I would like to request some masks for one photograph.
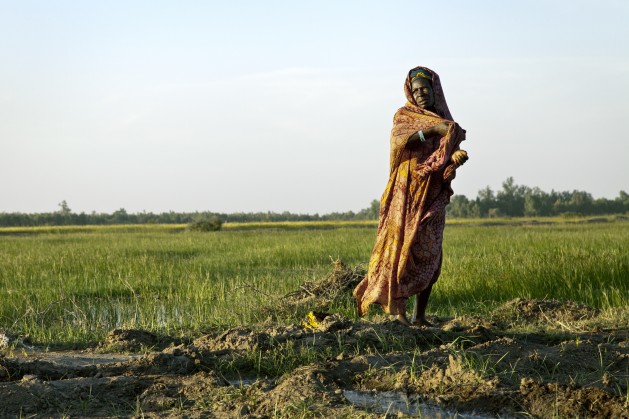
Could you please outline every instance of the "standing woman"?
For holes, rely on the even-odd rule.
[[[408,73],[404,86],[407,102],[394,116],[390,142],[390,177],[380,202],[380,218],[376,242],[370,260],[368,274],[359,284],[354,291],[360,317],[367,313],[370,304],[380,304],[386,313],[393,315],[403,324],[410,326],[406,313],[407,298],[417,294],[413,317],[413,324],[431,326],[425,317],[426,306],[433,286],[441,272],[443,231],[445,224],[445,209],[453,192],[450,185],[455,175],[455,169],[467,161],[467,153],[458,147],[465,138],[465,131],[454,122],[447,106],[438,75],[426,67],[416,67]]]

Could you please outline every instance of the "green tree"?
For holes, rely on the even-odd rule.
[[[578,191],[574,190],[569,202],[570,210],[578,214],[585,215],[592,214],[594,200],[591,194],[583,191]]]
[[[118,209],[120,210],[115,211],[112,215],[111,219],[114,224],[124,224],[129,223],[130,219],[130,217],[126,210],[123,208]]]
[[[516,184],[513,177],[509,177],[502,184],[503,189],[497,193],[496,199],[498,208],[500,209],[502,214],[509,216],[520,216],[524,215],[524,207],[525,195],[527,188]]]
[[[524,207],[523,211],[525,216],[549,216],[552,212],[552,202],[549,194],[536,187],[527,189],[524,196]]]
[[[466,196],[462,195],[454,195],[451,199],[450,203],[447,207],[447,215],[451,217],[458,218],[468,218],[479,217],[480,215],[479,207],[475,201],[470,201]]]
[[[63,215],[65,216],[69,216],[72,212],[67,203],[66,200],[63,200],[62,202],[57,205],[60,207],[60,208],[59,212]]]
[[[477,193],[476,203],[478,207],[479,211],[479,215],[482,217],[488,217],[489,209],[496,206],[496,199],[494,193],[488,185],[486,188],[479,190],[478,195]]]
[[[622,190],[619,192],[619,196],[614,200],[619,203],[620,212],[625,212],[629,211],[629,194]]]

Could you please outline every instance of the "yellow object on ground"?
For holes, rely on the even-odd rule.
[[[320,328],[322,321],[330,314],[326,313],[323,313],[311,311],[306,315],[306,320],[301,323],[301,326],[307,329],[316,330]]]

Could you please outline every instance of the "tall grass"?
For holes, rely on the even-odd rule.
[[[80,342],[101,337],[106,331],[116,327],[137,327],[169,333],[208,329],[214,326],[259,322],[261,305],[270,303],[272,299],[295,289],[302,282],[322,277],[329,271],[331,258],[341,258],[352,264],[362,262],[373,238],[373,229],[341,229],[326,230],[294,230],[224,231],[209,233],[185,233],[141,232],[127,233],[111,232],[48,234],[29,236],[4,236],[0,238],[0,327],[32,335],[38,342]]]
[[[444,262],[441,280],[435,289],[433,303],[445,314],[453,314],[485,307],[490,309],[498,303],[517,297],[528,298],[550,298],[575,301],[599,308],[629,306],[629,222],[610,222],[602,224],[572,224],[473,227],[451,226],[446,228],[444,240]]]
[[[283,295],[297,288],[303,282],[325,277],[331,268],[330,260],[340,258],[350,265],[367,262],[375,239],[375,226],[340,226],[339,228],[310,229],[306,228],[230,230],[208,233],[175,232],[167,228],[69,230],[23,235],[0,235],[0,327],[14,333],[29,334],[35,342],[51,344],[73,344],[101,339],[107,331],[119,327],[135,327],[173,335],[206,331],[212,328],[263,321],[269,313],[261,308],[271,306]],[[600,308],[629,305],[629,225],[626,221],[600,224],[515,225],[483,226],[468,223],[448,225],[445,232],[443,273],[431,300],[429,311],[445,315],[481,312],[515,297],[571,299]],[[337,309],[355,317],[350,297]]]

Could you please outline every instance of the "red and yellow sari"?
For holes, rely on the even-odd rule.
[[[354,291],[360,317],[367,313],[370,304],[380,304],[387,314],[405,314],[407,299],[425,289],[438,278],[441,269],[443,231],[445,223],[445,209],[453,192],[450,185],[455,167],[450,160],[452,153],[459,149],[460,142],[465,139],[465,131],[455,123],[448,109],[438,75],[431,70],[427,69],[431,73],[435,102],[435,113],[418,107],[411,93],[411,77],[407,76],[404,87],[407,103],[397,111],[394,117],[390,141],[390,177],[380,202],[380,218],[376,242],[370,259],[368,273]],[[408,139],[419,130],[424,130],[444,122],[450,123],[450,128],[446,135],[440,138],[429,138],[425,143],[408,144]]]

